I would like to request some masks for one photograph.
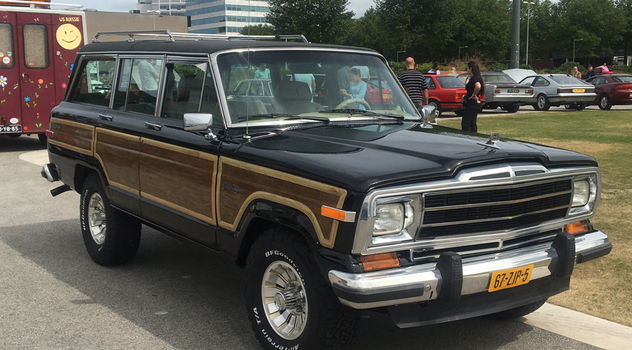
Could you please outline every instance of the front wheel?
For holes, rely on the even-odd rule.
[[[532,303],[515,308],[503,311],[489,315],[490,317],[503,320],[514,319],[527,315],[535,311],[541,307],[548,299],[544,299]]]
[[[520,105],[516,104],[512,105],[509,105],[504,107],[505,110],[509,113],[516,113],[520,109]]]
[[[108,199],[97,175],[93,173],[86,178],[81,194],[80,203],[80,215],[81,227],[84,243],[91,258],[98,264],[106,266],[111,266],[126,263],[134,257],[139,247],[141,227],[140,221],[113,208]]]
[[[437,111],[436,116],[438,119],[441,116],[442,112],[440,106],[440,104],[436,101],[433,100],[429,101],[428,105],[431,106],[435,107],[436,111]]]
[[[257,240],[251,248],[247,263],[248,276],[245,299],[248,313],[256,338],[265,349],[346,349],[352,339],[355,326],[355,315],[353,310],[341,305],[333,293],[331,286],[327,284],[321,276],[316,263],[311,256],[306,243],[298,234],[278,228],[265,231]]]

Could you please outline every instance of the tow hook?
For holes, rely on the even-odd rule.
[[[57,187],[51,190],[50,191],[51,195],[54,197],[67,191],[71,190],[71,189],[68,185],[64,184],[64,185]]]

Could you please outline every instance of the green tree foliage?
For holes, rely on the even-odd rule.
[[[347,10],[348,0],[270,0],[270,11],[267,16],[267,21],[275,27],[277,34],[304,34],[310,41],[320,43],[331,43],[341,41],[344,36],[344,32],[352,25],[352,19],[353,13]]]
[[[275,33],[275,28],[269,25],[259,24],[255,25],[244,26],[240,32],[240,34],[247,35],[274,35]]]

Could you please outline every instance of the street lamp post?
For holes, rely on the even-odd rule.
[[[396,61],[399,62],[399,55],[400,53],[404,53],[407,51],[397,51],[396,54]]]
[[[461,58],[461,49],[465,48],[469,48],[469,46],[459,46],[458,49],[458,58],[459,62]]]
[[[527,8],[527,22],[526,35],[525,64],[528,65],[529,57],[529,43],[530,23],[530,11],[531,5],[535,5],[535,2],[524,2],[528,5]]]
[[[583,38],[579,38],[577,39],[573,39],[573,55],[572,62],[575,62],[575,56],[576,42],[579,41],[583,41]]]

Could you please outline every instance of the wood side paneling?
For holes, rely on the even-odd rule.
[[[139,167],[140,137],[110,130],[101,128],[96,128],[95,149],[94,155],[100,162],[103,168],[109,184],[129,192],[139,195],[140,188],[139,179]]]
[[[58,118],[51,118],[50,123],[50,129],[53,133],[49,140],[50,143],[73,151],[92,156],[94,151],[93,146],[95,126],[93,126]]]
[[[216,225],[214,211],[215,199],[214,195],[215,181],[214,177],[217,167],[217,156],[210,154],[149,139],[143,138],[141,142],[140,165],[140,182],[141,196],[208,223]]]
[[[232,231],[236,230],[245,211],[252,202],[258,199],[270,200],[296,209],[304,213],[312,222],[321,244],[326,247],[332,247],[335,241],[338,226],[338,222],[320,215],[321,206],[325,205],[336,208],[341,208],[346,196],[346,190],[264,167],[254,165],[228,158],[221,158],[218,179],[218,225]]]

